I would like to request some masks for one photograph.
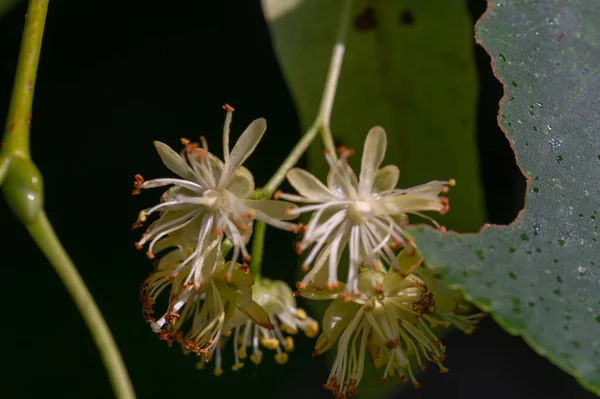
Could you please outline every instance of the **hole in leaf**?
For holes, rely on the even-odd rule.
[[[498,104],[503,95],[503,86],[494,75],[491,65],[490,57],[484,48],[479,45],[475,44],[475,51],[477,67],[479,72],[479,85],[480,89],[478,105],[477,135],[481,172],[487,212],[488,222],[496,224],[510,224],[524,207],[526,184],[525,178],[516,164],[516,158],[507,138],[498,125]],[[474,21],[478,20],[486,9],[486,2],[469,2],[470,12]],[[507,60],[504,54],[494,55],[498,62],[506,62]],[[512,88],[511,81],[507,84]]]

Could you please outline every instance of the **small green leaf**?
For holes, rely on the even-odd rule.
[[[489,11],[480,21],[477,31],[480,40],[492,57],[497,77],[505,83],[505,97],[501,105],[501,124],[515,150],[518,163],[528,179],[526,208],[511,226],[489,226],[476,235],[444,234],[421,228],[412,232],[420,249],[430,264],[442,271],[447,282],[464,288],[467,297],[492,315],[508,332],[521,335],[539,353],[578,379],[582,385],[596,393],[600,393],[600,241],[598,221],[600,209],[600,142],[599,138],[600,80],[600,3],[582,0],[491,3]]]
[[[43,207],[43,184],[41,174],[35,164],[29,159],[18,157],[13,157],[10,162],[6,176],[2,188],[5,199],[11,209],[17,218],[24,223],[30,223],[36,219]]]

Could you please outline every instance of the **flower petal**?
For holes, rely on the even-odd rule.
[[[345,283],[339,283],[338,287],[332,290],[322,288],[320,289],[311,284],[306,287],[300,291],[300,295],[305,298],[309,299],[320,300],[326,300],[333,299],[337,298],[339,293],[343,292],[345,289]]]
[[[299,194],[315,202],[326,202],[335,198],[332,194],[330,190],[313,175],[305,170],[298,168],[293,168],[288,172],[286,176],[289,182]]]
[[[244,162],[254,150],[262,137],[266,129],[266,120],[263,118],[258,118],[249,125],[242,134],[231,151],[229,157],[219,181],[219,187],[224,187],[228,185],[230,179],[234,173]]]
[[[162,161],[165,165],[169,169],[176,174],[181,177],[185,179],[194,181],[195,180],[190,178],[192,174],[189,166],[185,160],[180,155],[167,145],[159,141],[154,141],[154,145]]]
[[[411,250],[413,251],[402,250],[397,257],[399,269],[405,276],[411,274],[414,270],[418,268],[423,261],[421,254],[415,249]]]
[[[378,214],[389,214],[391,215],[405,213],[411,213],[425,211],[440,211],[444,209],[441,199],[438,197],[419,195],[405,194],[407,195],[398,195],[391,197],[385,197],[370,203]]]
[[[274,327],[270,320],[269,316],[261,306],[256,302],[252,300],[247,307],[243,307],[238,306],[238,309],[244,313],[255,323],[262,327],[269,329],[273,329]]]
[[[392,190],[396,187],[399,179],[400,172],[398,168],[394,165],[388,165],[376,171],[373,184],[372,193],[379,193],[387,191]]]
[[[255,185],[252,173],[245,167],[242,166],[235,171],[231,179],[225,189],[229,191],[239,198],[248,198],[254,191]]]
[[[351,200],[356,199],[357,194],[358,180],[355,173],[347,163],[340,160],[337,163],[337,167],[330,168],[327,178],[327,186],[329,189],[336,197]]]
[[[323,320],[322,330],[328,339],[335,341],[353,319],[358,311],[361,307],[361,305],[351,302],[346,302],[341,298],[337,298],[331,302],[324,315]]]
[[[373,183],[375,178],[375,174],[384,158],[387,145],[387,138],[383,128],[376,126],[370,130],[366,138],[364,145],[362,157],[358,191],[358,195],[362,197],[372,193]]]
[[[447,182],[439,181],[431,181],[431,182],[410,188],[405,192],[412,193],[418,193],[426,195],[436,196],[440,194]]]
[[[450,295],[444,294],[445,293],[434,292],[435,310],[436,313],[441,314],[453,312],[458,308],[459,302],[457,299]]]
[[[279,220],[290,220],[295,219],[299,216],[296,214],[289,215],[288,211],[297,207],[295,204],[286,201],[274,200],[255,200],[247,199],[243,201],[244,205],[249,208],[264,214],[267,218],[264,222],[269,223],[268,218]],[[257,214],[257,219],[261,219]]]

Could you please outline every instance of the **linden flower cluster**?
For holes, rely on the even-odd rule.
[[[147,247],[146,255],[155,261],[155,269],[142,285],[143,314],[154,332],[170,345],[177,341],[185,352],[201,356],[198,367],[202,368],[214,358],[215,375],[223,374],[223,350],[230,342],[233,352],[232,370],[241,370],[245,359],[260,364],[266,350],[271,352],[276,363],[285,364],[294,346],[293,335],[300,331],[312,339],[318,335],[318,323],[297,306],[295,295],[314,300],[332,300],[322,320],[323,330],[316,342],[314,355],[320,355],[336,345],[337,354],[325,387],[339,398],[355,395],[362,376],[367,353],[376,366],[383,368],[382,381],[394,374],[418,387],[414,368],[426,369],[427,361],[436,364],[441,372],[448,371],[442,364],[445,350],[432,329],[440,325],[454,325],[466,333],[472,332],[482,314],[466,315],[459,313],[470,310],[461,304],[461,292],[448,289],[428,270],[421,266],[423,261],[415,244],[404,232],[412,216],[423,218],[441,230],[446,229],[422,212],[433,211],[444,215],[449,209],[448,199],[439,195],[447,192],[454,181],[434,181],[407,189],[397,188],[399,169],[393,165],[381,167],[387,146],[386,134],[381,127],[372,128],[365,139],[360,172],[358,177],[347,162],[353,150],[341,147],[337,154],[324,153],[330,167],[326,185],[304,169],[293,168],[285,175],[298,194],[276,192],[272,199],[261,199],[262,191],[256,190],[252,173],[242,165],[253,151],[265,132],[265,119],[253,120],[230,151],[229,136],[233,108],[226,105],[222,160],[209,152],[206,140],[200,137],[200,145],[182,138],[183,149],[179,154],[163,143],[154,143],[163,163],[179,177],[147,180],[136,174],[134,195],[147,188],[166,187],[159,204],[141,211],[134,227],[139,227],[153,214],[159,215],[135,245],[139,249]],[[255,220],[299,235],[295,252],[305,254],[301,268],[306,274],[293,293],[286,283],[261,277],[259,268],[247,266],[252,258],[247,248]],[[338,280],[340,265],[348,264],[344,283]],[[307,224],[289,222],[303,214],[310,214]],[[167,308],[155,316],[155,307],[162,299]]]

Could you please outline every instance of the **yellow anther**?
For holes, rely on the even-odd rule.
[[[305,335],[310,338],[314,338],[316,337],[318,333],[319,327],[318,323],[314,322],[315,323],[311,323],[305,331]]]
[[[238,350],[238,354],[240,359],[245,359],[247,357],[247,353],[246,348],[242,346]]]
[[[274,357],[276,362],[281,365],[287,363],[288,359],[289,358],[287,353],[283,352],[279,353],[277,353]]]
[[[285,340],[285,342],[284,347],[287,352],[289,352],[293,351],[294,347],[294,342],[292,337],[288,336],[287,336]]]
[[[196,363],[195,367],[199,370],[203,370],[205,366],[205,362],[204,361],[200,361]]]
[[[449,369],[443,366],[440,366],[440,373],[445,373],[449,372]]]
[[[279,341],[277,339],[273,338],[261,338],[260,341],[261,344],[268,349],[273,350],[279,345]]]
[[[145,222],[147,219],[146,212],[142,210],[142,211],[139,212],[138,219],[139,222]]]
[[[232,331],[230,330],[225,330],[223,333],[223,334],[225,337],[229,337],[232,333]]]
[[[283,323],[281,323],[280,326],[280,330],[288,334],[294,335],[298,333],[298,331],[295,327],[291,327]]]
[[[454,187],[456,184],[456,180],[454,179],[449,179],[448,184],[452,187]]]
[[[224,371],[224,370],[220,368],[216,368],[214,371],[214,375],[218,377],[222,375]]]
[[[257,365],[261,363],[262,359],[262,352],[258,352],[260,353],[252,353],[254,354],[250,355],[250,359],[253,363]]]
[[[244,363],[240,362],[235,364],[231,367],[232,371],[237,371],[241,369],[242,367],[243,369]]]
[[[297,309],[296,314],[297,317],[302,320],[307,318],[307,313],[302,309]]]

